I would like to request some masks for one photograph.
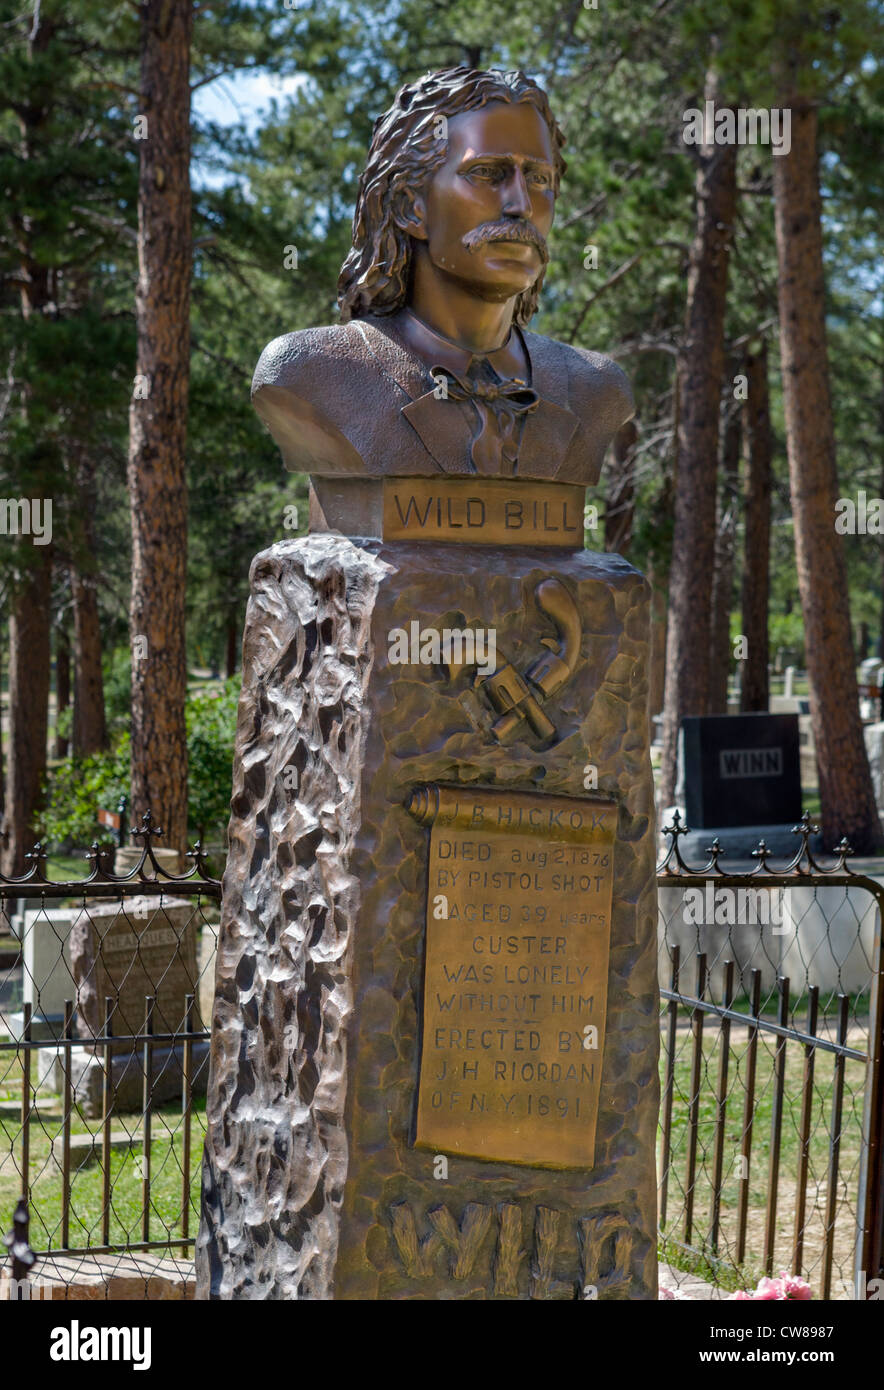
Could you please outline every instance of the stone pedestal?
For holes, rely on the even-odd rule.
[[[145,1070],[143,1046],[136,1044],[114,1046],[110,1061],[110,1083],[115,1115],[142,1111]],[[106,1066],[104,1055],[85,1046],[71,1048],[72,1084],[75,1104],[85,1118],[99,1118],[103,1112],[103,1091]],[[181,1102],[184,1077],[184,1044],[154,1044],[151,1051],[150,1074],[150,1093],[153,1106]],[[207,1087],[209,1046],[204,1040],[192,1043],[190,1093],[195,1096],[203,1095]],[[60,1090],[63,1083],[63,1060],[59,1053],[55,1065],[55,1090]]]
[[[649,588],[620,557],[583,552],[353,541],[327,534],[276,544],[253,562],[216,982],[201,1225],[197,1248],[198,1297],[229,1299],[654,1299],[656,1295],[655,1143],[658,1096],[658,1016],[653,799],[647,712]],[[473,1121],[470,1145],[493,1158],[415,1146],[418,1099],[432,1083],[424,1028],[427,937],[440,926],[430,873],[430,833],[414,811],[416,789],[429,787],[468,802],[472,789],[509,809],[517,796],[574,801],[572,825],[608,810],[613,847],[602,873],[613,900],[605,925],[604,1014],[562,972],[555,1011],[584,1010],[561,1023],[571,1063],[597,1065],[602,1073],[593,1133],[575,1158],[570,1118],[548,1113],[561,1100],[558,1070],[540,1074],[528,1126],[563,1135],[561,1164],[517,1162],[500,1087],[482,1081],[482,1104],[494,1109],[495,1139]],[[524,674],[556,641],[556,631],[538,600],[539,586],[553,578],[563,585],[579,613],[579,646],[571,679],[542,706],[553,733],[544,739],[524,719],[510,720],[500,743],[501,721],[472,669],[389,662],[394,630],[495,630],[497,657]],[[504,966],[566,970],[578,926],[515,925],[527,900],[570,909],[580,885],[550,876],[557,833],[539,837],[534,889],[509,892],[510,926],[499,916],[487,927],[486,986],[503,986]],[[468,1079],[493,1064],[459,989],[457,1027]],[[492,903],[479,886],[463,905],[487,922]],[[534,1045],[529,1025],[520,1035],[529,1064]],[[595,1040],[584,1019],[604,1019]]]
[[[114,873],[118,875],[127,875],[140,864],[143,853],[143,845],[123,846],[116,849],[114,857]],[[181,857],[177,851],[155,845],[152,848],[153,856],[161,870],[170,875],[176,875],[182,873]],[[152,866],[148,860],[145,865],[145,873],[149,878],[155,874]]]

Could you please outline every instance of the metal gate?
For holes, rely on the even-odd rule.
[[[762,843],[750,873],[725,872],[716,843],[700,869],[685,865],[677,843],[684,830],[676,816],[667,855],[658,868],[660,911],[662,1098],[660,1130],[660,1249],[669,1264],[701,1275],[723,1296],[781,1268],[806,1276],[817,1298],[868,1298],[871,1281],[884,1278],[884,1125],[882,885],[848,867],[849,847],[842,842],[832,868],[819,865],[808,847],[814,828],[804,816],[796,856],[778,871]],[[193,1242],[199,1175],[193,1164],[203,1133],[200,1095],[207,1074],[208,1020],[197,1019],[200,978],[209,967],[203,952],[177,1019],[158,1018],[164,978],[143,994],[139,1025],[120,1018],[126,975],[100,1001],[99,1027],[89,1024],[89,980],[73,970],[58,1027],[47,1026],[39,980],[32,979],[21,1009],[20,1035],[0,1045],[0,1190],[7,1213],[23,1198],[38,1264],[62,1281],[82,1277],[86,1264],[108,1286],[131,1258],[186,1253]],[[125,876],[108,873],[95,846],[87,879],[58,883],[46,879],[39,845],[22,879],[0,879],[0,908],[8,921],[13,898],[40,904],[10,960],[0,961],[0,1013],[9,1014],[9,981],[36,959],[27,930],[52,940],[51,902],[66,903],[84,928],[109,903],[137,939],[129,968],[146,967],[145,933],[156,924],[179,935],[168,957],[182,963],[188,931],[212,932],[222,885],[209,876],[198,844],[188,874],[171,876],[158,864],[150,843],[157,833],[147,816],[138,835],[144,842],[139,863]],[[146,1298],[160,1274],[141,1265]],[[61,933],[57,933],[57,969],[68,970]],[[103,933],[98,958],[115,943]]]
[[[89,853],[90,873],[83,879],[56,883],[45,876],[45,851],[36,845],[25,876],[0,879],[0,926],[6,928],[0,965],[0,1077],[0,1198],[7,1217],[19,1198],[27,1204],[17,1221],[30,1220],[28,1240],[37,1258],[31,1282],[103,1284],[107,1296],[133,1296],[108,1292],[116,1279],[144,1279],[144,1296],[187,1296],[188,1266],[169,1259],[176,1250],[185,1257],[195,1238],[210,1020],[199,1012],[209,1010],[221,882],[209,876],[200,843],[190,851],[191,868],[183,875],[170,874],[157,860],[152,842],[160,833],[147,813],[134,837],[143,841],[140,856],[128,874],[110,873],[96,844]]]
[[[690,868],[682,859],[678,840],[686,831],[676,813],[667,854],[658,868],[662,1054],[659,1166],[659,1220],[661,1255],[675,1267],[700,1275],[724,1295],[781,1270],[807,1278],[816,1299],[881,1297],[884,1274],[884,1165],[882,1161],[884,982],[881,923],[884,885],[849,868],[850,847],[842,840],[828,869],[819,864],[808,847],[816,830],[807,814],[795,829],[800,845],[791,861],[777,871],[763,842],[754,852],[755,868],[734,874],[722,868],[717,840],[702,868]]]

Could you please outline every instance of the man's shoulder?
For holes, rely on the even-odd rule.
[[[617,402],[619,408],[629,409],[628,419],[634,411],[634,400],[630,381],[623,369],[612,359],[602,354],[580,347],[568,347],[569,356],[569,375],[573,391],[605,397]]]
[[[608,429],[612,436],[635,412],[634,398],[628,377],[621,367],[610,358],[599,353],[538,334],[525,333],[532,359],[541,357],[547,367],[567,376],[569,407],[583,422],[591,418],[603,430]]]
[[[269,342],[261,354],[254,373],[251,390],[253,397],[261,390],[268,387],[281,387],[295,390],[320,371],[327,381],[329,372],[333,373],[338,365],[343,369],[352,370],[354,358],[360,355],[361,341],[353,332],[350,325],[330,325],[300,330],[282,335]]]
[[[413,449],[412,429],[399,418],[401,392],[390,374],[389,351],[379,358],[387,339],[373,334],[361,322],[312,328],[286,334],[271,341],[261,355],[254,373],[251,394],[254,407],[277,441],[288,469],[309,473],[359,475],[395,471],[389,463],[397,448],[403,450],[402,434]],[[417,458],[400,472],[432,471],[433,465],[429,458]]]

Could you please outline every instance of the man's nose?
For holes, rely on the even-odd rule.
[[[515,169],[507,181],[504,192],[504,200],[502,211],[505,216],[524,218],[530,214],[532,207],[527,184],[521,170]]]

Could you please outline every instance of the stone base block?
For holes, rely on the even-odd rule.
[[[74,1048],[72,1055],[72,1081],[75,1104],[86,1118],[96,1118],[102,1114],[104,1058],[88,1049]],[[114,1112],[119,1113],[141,1112],[143,1102],[144,1068],[142,1049],[135,1052],[120,1052],[113,1055],[111,1063],[111,1080]],[[171,1046],[155,1045],[152,1053],[151,1074],[151,1092],[154,1106],[180,1100],[183,1074],[183,1045],[176,1044]],[[204,1095],[207,1087],[209,1042],[194,1042],[192,1050],[192,1086],[194,1095]]]
[[[860,888],[833,887],[791,888],[785,896],[784,932],[781,938],[780,973],[790,979],[792,992],[804,992],[808,985],[817,985],[824,1000],[837,993],[862,994],[868,1000],[872,977],[870,962],[875,959],[875,940],[881,928],[879,907],[872,894]]]
[[[188,1259],[161,1258],[146,1252],[129,1254],[57,1254],[42,1257],[21,1292],[30,1299],[42,1301],[166,1301],[194,1299],[193,1263]],[[0,1301],[14,1300],[20,1291],[13,1285],[7,1268],[0,1272]]]
[[[653,792],[647,710],[649,589],[642,577],[616,555],[365,542],[328,535],[277,544],[253,562],[217,971],[201,1226],[197,1247],[198,1297],[221,1299],[655,1299],[658,1010]],[[614,846],[603,871],[613,873],[604,1034],[591,1060],[602,1069],[595,1136],[578,1162],[533,1166],[509,1160],[503,1082],[487,1081],[500,1132],[493,1161],[415,1147],[416,1106],[433,1079],[421,1057],[427,932],[443,928],[428,901],[429,832],[405,809],[417,787],[429,784],[499,796],[503,815],[513,793],[576,799],[588,814],[596,798],[614,804]],[[561,637],[543,604],[551,580],[566,591],[577,634],[573,669],[534,722],[494,707],[470,663],[393,662],[394,640],[428,629],[494,632],[498,668],[507,662],[518,676],[558,659]],[[479,1063],[491,1079],[493,1057],[480,1049],[466,989],[456,988],[456,1020],[466,1096]],[[503,929],[498,918],[489,984],[504,987],[504,961],[531,969],[532,925]],[[580,1063],[581,1011],[593,1007],[562,975],[562,1035]],[[530,1124],[564,1125],[550,1068],[539,1080]],[[490,898],[477,879],[473,907],[482,932]],[[575,888],[549,879],[549,912]],[[512,880],[507,901],[517,925],[524,905]],[[515,956],[499,940],[513,933]]]
[[[70,1138],[70,1150],[71,1170],[75,1173],[84,1168],[95,1166],[103,1161],[104,1153],[103,1134],[72,1134]],[[123,1152],[133,1149],[141,1144],[143,1138],[139,1130],[131,1131],[112,1131],[110,1137],[110,1147],[112,1151]],[[51,1149],[51,1158],[56,1167],[61,1169],[63,1162],[63,1137],[59,1135],[52,1140]]]
[[[698,925],[697,914],[687,908],[684,886],[660,887],[659,972],[662,984],[670,985],[672,946],[680,946],[680,988],[690,995],[697,987],[697,952],[705,952],[708,987],[712,998],[722,999],[725,982],[725,961],[733,960],[735,997],[751,994],[751,970],[760,969],[762,1000],[776,992],[778,976],[788,977],[793,999],[806,993],[808,986],[817,986],[824,1000],[840,992],[857,994],[870,991],[874,944],[880,916],[874,896],[862,887],[794,887],[766,890],[756,882],[750,889],[756,901],[755,922],[744,908],[744,923],[717,924],[714,909],[701,908],[703,920]],[[693,890],[705,899],[717,889],[714,880],[700,880]]]
[[[31,1041],[56,1040],[62,1038],[64,1026],[64,1014],[47,1014],[35,1012],[31,1017]],[[24,1013],[19,1010],[6,1015],[11,1038],[15,1041],[20,1041],[24,1035]]]
[[[697,953],[706,954],[707,996],[717,1000],[722,999],[725,983],[725,962],[734,961],[734,997],[750,994],[752,969],[760,969],[762,998],[775,991],[782,950],[782,939],[770,924],[716,925],[713,919],[698,926],[692,914],[687,914],[683,887],[662,887],[658,889],[660,915],[659,932],[659,973],[661,985],[668,988],[671,984],[672,946],[680,947],[680,988],[683,993],[693,994],[697,985]],[[701,879],[697,886],[703,892],[706,883]]]

